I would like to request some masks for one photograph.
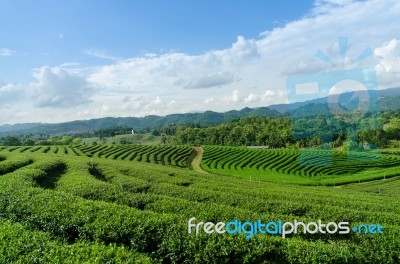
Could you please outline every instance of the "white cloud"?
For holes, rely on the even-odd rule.
[[[220,73],[210,74],[208,75],[199,77],[192,80],[187,83],[183,88],[186,89],[200,89],[205,88],[220,87],[231,83],[234,81],[234,77],[232,73],[228,72],[224,72]]]
[[[245,98],[245,102],[247,103],[250,103],[255,102],[259,100],[259,96],[255,95],[257,94],[251,93]]]
[[[155,104],[160,104],[162,102],[159,96],[157,96],[155,100],[152,102]]]
[[[10,105],[16,103],[16,102],[21,100],[24,91],[22,85],[9,83],[0,82],[0,103],[3,105]]]
[[[282,90],[272,91],[274,90],[267,90],[261,95],[260,99],[264,106],[265,105],[270,105],[280,103],[288,103],[287,92]]]
[[[332,12],[337,8],[343,7],[348,5],[354,2],[357,2],[354,0],[316,0],[314,3],[314,7],[311,11],[311,14],[314,15],[318,15],[323,14],[328,12]]]
[[[168,87],[166,90],[179,88],[194,89],[217,87],[236,82],[235,73],[239,73],[243,63],[250,63],[253,59],[257,58],[257,48],[254,40],[246,40],[242,37],[238,37],[237,41],[228,49],[211,51],[205,53],[197,56],[181,53],[169,53],[156,56],[153,54],[150,56],[139,57],[123,60],[115,64],[104,66],[88,77],[92,82],[109,87],[118,88],[122,87],[136,89],[144,88],[157,89],[164,89],[161,87]]]
[[[254,103],[260,104],[264,106],[274,104],[277,102],[286,103],[287,101],[287,97],[285,92],[281,91],[266,90],[263,94],[260,94],[250,93],[244,100],[247,104]]]
[[[80,66],[81,64],[77,62],[67,62],[62,64],[58,67],[63,68],[76,68]]]
[[[58,67],[51,68],[46,66],[35,70],[34,76],[38,81],[30,84],[30,94],[34,100],[35,105],[39,107],[49,107],[59,108],[72,107],[90,102],[93,91],[93,86],[87,82],[84,78],[76,74],[69,72],[66,68]]]
[[[204,101],[205,104],[207,104],[215,102],[215,101],[214,97],[208,97],[210,98],[206,98]]]
[[[108,55],[105,51],[101,50],[93,49],[87,49],[89,50],[85,50],[82,52],[86,55],[97,58],[110,60],[115,61],[119,61],[122,59],[114,56]]]
[[[157,57],[157,54],[156,53],[152,53],[148,52],[143,55],[146,57],[152,58]]]
[[[379,61],[375,68],[378,78],[381,87],[400,87],[400,40],[393,39],[382,46],[374,50],[374,54],[377,56]]]
[[[235,103],[239,102],[240,98],[240,94],[239,90],[234,90],[231,95],[225,97],[224,100],[226,102],[231,103]]]
[[[12,56],[16,54],[16,51],[6,48],[0,48],[0,56],[7,57]]]

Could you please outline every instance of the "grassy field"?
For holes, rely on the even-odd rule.
[[[336,187],[322,186],[305,186],[252,180],[215,174],[198,173],[180,165],[178,155],[170,154],[182,151],[189,157],[192,152],[191,147],[119,146],[105,145],[101,146],[81,146],[9,147],[0,149],[0,238],[0,262],[41,263],[45,262],[60,263],[179,263],[398,263],[400,259],[400,206],[398,177],[382,180]],[[378,235],[351,233],[347,235],[297,234],[284,239],[275,235],[256,234],[249,240],[244,234],[224,235],[202,233],[198,235],[188,233],[187,222],[190,217],[196,217],[198,221],[227,222],[237,219],[242,222],[259,220],[274,221],[281,219],[285,221],[347,221],[352,224],[367,223],[378,223],[384,226],[384,234]],[[388,169],[396,166],[397,158],[387,157]],[[298,179],[306,179],[319,176],[308,171],[304,176],[298,175]],[[376,192],[377,185],[381,187],[381,192]],[[208,152],[206,147],[203,160]]]

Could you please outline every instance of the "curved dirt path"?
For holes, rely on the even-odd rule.
[[[196,155],[193,159],[191,165],[193,170],[200,173],[209,174],[209,173],[203,170],[200,165],[202,160],[202,157],[204,152],[203,148],[199,147],[196,147],[192,148],[196,151]]]

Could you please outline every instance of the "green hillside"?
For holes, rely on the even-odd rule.
[[[374,180],[392,177],[400,175],[400,156],[391,154],[382,154],[376,151],[366,152],[350,152],[319,150],[270,150],[265,148],[255,149],[243,147],[206,146],[204,149],[203,162],[202,166],[204,170],[215,173],[255,180],[312,185],[332,185]]]

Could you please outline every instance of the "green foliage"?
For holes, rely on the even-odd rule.
[[[388,122],[385,126],[385,131],[389,133],[391,138],[394,139],[400,139],[400,118],[395,117],[395,118],[390,119],[389,124]]]
[[[106,137],[114,137],[117,135],[122,135],[131,133],[132,128],[124,126],[111,126],[109,127],[96,130],[93,131],[93,135],[97,137],[103,138]]]
[[[105,245],[101,243],[78,242],[73,244],[68,244],[64,243],[60,240],[54,240],[51,235],[45,232],[29,230],[20,224],[5,221],[0,224],[0,262],[3,263],[152,263],[149,258],[144,255],[130,251],[121,246],[111,245]]]
[[[27,138],[23,140],[22,143],[24,146],[31,146],[35,145],[35,141],[33,139]]]
[[[20,155],[22,156],[17,156],[10,159],[5,160],[0,162],[0,175],[2,175],[13,171],[32,163],[34,161],[30,158],[25,156]]]
[[[343,142],[352,140],[359,144],[368,143],[375,148],[380,147],[387,147],[389,138],[395,139],[399,138],[399,134],[397,130],[390,129],[396,125],[387,124],[386,132],[383,128],[383,120],[375,114],[350,123],[342,121],[340,117],[326,113],[316,114],[315,113],[311,116],[304,114],[287,117],[246,117],[238,120],[234,120],[216,126],[200,127],[184,126],[186,127],[175,127],[175,135],[174,142],[178,144],[201,145],[245,146],[267,146],[271,148],[289,148],[293,146],[302,148],[307,147],[322,147],[326,148],[329,145],[331,149],[342,146]],[[350,113],[348,119],[357,113]],[[396,123],[396,118],[390,122]]]
[[[60,141],[60,144],[64,145],[68,145],[72,143],[73,139],[73,137],[71,136],[63,136]]]
[[[72,144],[75,145],[80,145],[82,143],[82,139],[80,138],[75,138],[72,140]]]
[[[95,144],[95,145],[64,146],[24,147],[23,152],[40,153],[67,154],[69,153],[78,156],[82,156],[112,159],[135,161],[139,161],[158,164],[175,166],[185,168],[190,167],[190,161],[189,157],[192,152],[192,148],[187,146],[172,146],[150,145],[118,145],[114,144],[110,145],[99,145]],[[14,152],[22,150],[18,148],[10,148],[9,151]]]
[[[167,146],[145,145],[131,145],[127,146],[121,145],[96,145],[88,146],[82,145],[77,147],[79,151],[90,157],[102,157],[111,159],[126,160],[132,160],[145,162],[165,165],[169,165],[181,167],[189,167],[188,158],[192,151],[192,147],[182,146]]]
[[[51,136],[48,141],[49,141],[51,145],[56,145],[59,141],[58,137],[56,136]]]
[[[249,117],[233,121],[213,127],[196,128],[188,127],[179,127],[176,133],[175,140],[177,144],[204,145],[228,145],[232,146],[251,145],[267,145],[274,148],[284,147],[286,142],[291,142],[291,135],[290,120],[283,118],[259,117]]]
[[[36,142],[35,141],[35,145],[43,146],[52,144],[48,141],[46,140],[40,140]]]
[[[3,145],[6,146],[18,146],[22,145],[21,141],[16,137],[10,136],[8,136],[3,139]]]

